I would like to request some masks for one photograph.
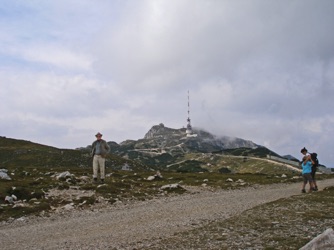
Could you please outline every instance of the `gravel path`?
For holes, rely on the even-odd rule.
[[[182,195],[129,204],[123,204],[93,211],[73,211],[63,214],[55,214],[47,218],[37,217],[31,217],[20,220],[16,220],[9,224],[4,222],[0,227],[0,235],[1,249],[131,249],[137,249],[146,242],[148,247],[150,242],[167,237],[176,233],[194,228],[215,220],[221,220],[240,213],[257,205],[273,201],[282,198],[300,194],[300,183],[292,184],[278,184],[227,191],[222,190],[213,192],[203,190]],[[333,180],[318,181],[318,187],[334,186]]]

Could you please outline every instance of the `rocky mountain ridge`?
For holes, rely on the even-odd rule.
[[[248,151],[253,150],[264,150],[278,156],[277,154],[251,141],[242,139],[225,136],[216,136],[202,129],[193,128],[193,135],[187,136],[185,128],[175,129],[164,126],[164,124],[160,123],[161,124],[152,126],[142,139],[136,140],[127,140],[118,144],[114,142],[108,142],[111,148],[112,153],[131,160],[135,160],[153,168],[157,167],[161,169],[164,166],[186,161],[187,155],[194,154],[206,154],[227,152],[227,150],[234,149],[243,148]]]
[[[129,147],[129,146],[138,151],[151,149],[155,151],[160,148],[161,153],[166,152],[173,154],[171,148],[180,147],[182,148],[184,152],[188,152],[192,151],[208,153],[209,152],[220,151],[226,149],[245,147],[246,148],[256,148],[260,146],[251,141],[239,138],[235,138],[226,136],[219,137],[212,134],[204,130],[200,129],[193,129],[193,134],[197,136],[186,137],[186,128],[174,129],[166,127],[162,124],[152,126],[152,128],[145,134],[144,138],[136,141],[132,140],[128,140],[123,142],[118,145],[121,147]]]

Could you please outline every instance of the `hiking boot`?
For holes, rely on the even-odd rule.
[[[101,179],[101,183],[104,183],[104,179]]]
[[[306,193],[306,190],[304,189],[303,188],[301,192],[303,193]]]
[[[97,178],[93,178],[93,182],[96,183],[97,183]]]
[[[312,187],[312,191],[318,191],[317,187],[313,188]]]

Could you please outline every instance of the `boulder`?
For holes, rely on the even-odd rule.
[[[323,232],[323,233],[319,235],[304,246],[299,250],[330,250],[334,249],[334,232],[332,228],[328,228],[328,229]]]

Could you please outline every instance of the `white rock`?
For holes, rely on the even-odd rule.
[[[155,179],[155,176],[151,176],[147,177],[147,180],[151,181]]]
[[[5,199],[5,203],[7,200],[8,203],[13,204],[14,204],[14,199],[10,196],[6,196]]]
[[[8,180],[12,180],[10,176],[7,174],[8,170],[4,169],[0,169],[0,179]]]
[[[181,186],[177,183],[173,184],[171,184],[165,185],[161,187],[162,190],[167,189],[173,189],[178,188]]]
[[[328,229],[323,232],[323,233],[319,235],[300,249],[301,250],[309,250],[318,249],[327,250],[334,249],[334,232],[332,228],[328,228]]]
[[[284,174],[281,174],[283,175],[280,177],[285,178],[288,177]]]
[[[22,207],[26,207],[29,205],[22,203],[18,203],[14,205],[13,208]]]
[[[27,219],[25,217],[21,217],[16,220],[18,221],[25,221]]]
[[[233,179],[229,178],[225,181],[229,182],[233,182]]]
[[[62,208],[66,210],[70,210],[74,209],[73,203],[69,204],[67,204]]]
[[[87,203],[87,201],[85,199],[83,202],[78,205],[81,206]]]
[[[108,185],[106,184],[101,184],[97,186],[97,189]]]
[[[63,172],[57,175],[56,178],[58,180],[61,178],[63,178],[75,176],[68,171],[64,171],[66,172]]]

